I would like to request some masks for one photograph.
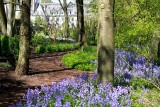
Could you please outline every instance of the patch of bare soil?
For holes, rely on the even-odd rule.
[[[30,57],[30,66],[29,75],[23,76],[19,78],[15,78],[12,76],[10,75],[15,71],[13,70],[8,71],[2,70],[0,70],[0,107],[7,107],[12,104],[16,104],[14,103],[18,101],[22,99],[26,92],[28,88],[40,87],[42,85],[51,85],[53,81],[56,82],[66,78],[71,78],[81,74],[85,72],[84,71],[72,69],[65,66],[63,64],[61,61],[61,57],[68,52],[56,52],[58,53],[48,54],[32,54]]]

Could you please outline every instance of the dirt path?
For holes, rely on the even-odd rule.
[[[56,52],[58,53],[50,54],[43,54],[37,55],[35,54],[30,56],[30,66],[29,75],[20,77],[21,78],[16,79],[10,75],[13,71],[14,72],[13,70],[9,71],[1,71],[0,69],[0,107],[8,107],[8,105],[12,104],[22,99],[22,96],[27,92],[25,91],[29,88],[39,87],[42,85],[51,85],[53,81],[57,82],[65,78],[70,78],[79,75],[80,75],[85,72],[83,71],[77,70],[69,68],[65,66],[63,66],[63,64],[60,59],[65,54],[69,52]]]

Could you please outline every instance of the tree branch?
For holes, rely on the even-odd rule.
[[[62,4],[61,0],[59,0],[60,5],[64,12],[64,6]]]

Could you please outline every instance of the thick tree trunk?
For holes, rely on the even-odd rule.
[[[19,55],[17,64],[15,72],[15,76],[27,75],[26,74],[28,73],[29,67],[29,50],[30,34],[31,34],[30,31],[30,6],[31,0],[24,0],[22,1],[21,12],[21,18],[20,33],[20,40],[19,47],[20,47],[19,51]]]
[[[114,83],[114,38],[113,21],[113,6],[114,0],[99,0],[99,35],[99,41],[98,58],[98,73],[97,82],[100,83],[100,82],[104,83],[108,82],[112,84]]]
[[[5,12],[3,0],[0,0],[0,31],[2,34],[6,34],[7,28],[7,20]]]
[[[8,5],[8,12],[7,21],[8,19],[7,24],[7,35],[9,36],[13,36],[13,24],[15,23],[13,23],[15,19],[15,4],[11,3],[9,4]],[[16,2],[16,0],[9,0],[9,2]]]
[[[79,32],[78,37],[78,42],[81,42],[79,43],[84,42],[85,42],[85,45],[87,43],[86,38],[84,26],[84,15],[83,4],[83,0],[76,0],[77,8],[77,22],[78,34]]]

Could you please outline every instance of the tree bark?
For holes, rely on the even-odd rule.
[[[63,8],[65,20],[64,24],[65,30],[65,37],[68,38],[69,36],[69,23],[68,10],[67,0],[63,0],[63,4],[62,6],[61,0],[59,0],[59,2],[61,6],[62,10]]]
[[[98,73],[97,82],[99,83],[103,82],[102,83],[110,82],[108,83],[114,84],[114,37],[113,16],[113,12],[114,0],[99,0],[99,10],[98,8],[99,14],[99,41],[98,46],[99,44],[98,53]]]
[[[1,0],[0,3],[0,29],[2,34],[6,34],[7,28],[7,20],[5,11],[4,7],[4,3],[3,0]]]
[[[69,36],[69,23],[68,13],[67,9],[68,11],[67,7],[68,9],[67,5],[67,1],[65,0],[63,0],[64,13],[65,21],[65,32],[66,30],[65,35],[67,39]]]
[[[77,21],[78,35],[78,42],[81,42],[79,43],[84,42],[85,42],[86,45],[87,40],[86,42],[86,38],[84,26],[84,15],[83,4],[83,0],[76,0],[77,8]]]
[[[21,18],[20,33],[20,41],[19,45],[20,47],[19,51],[19,55],[17,64],[15,72],[15,76],[19,76],[26,75],[28,73],[29,67],[29,50],[30,36],[31,32],[30,34],[30,8],[31,0],[24,0],[22,1],[21,10]]]
[[[9,4],[8,5],[8,12],[7,21],[8,19],[7,24],[7,35],[9,36],[13,36],[13,29],[15,17],[15,4],[11,3]],[[9,2],[16,2],[16,0],[9,0]]]
[[[158,52],[157,53],[158,59],[160,62],[160,41],[158,44]]]

